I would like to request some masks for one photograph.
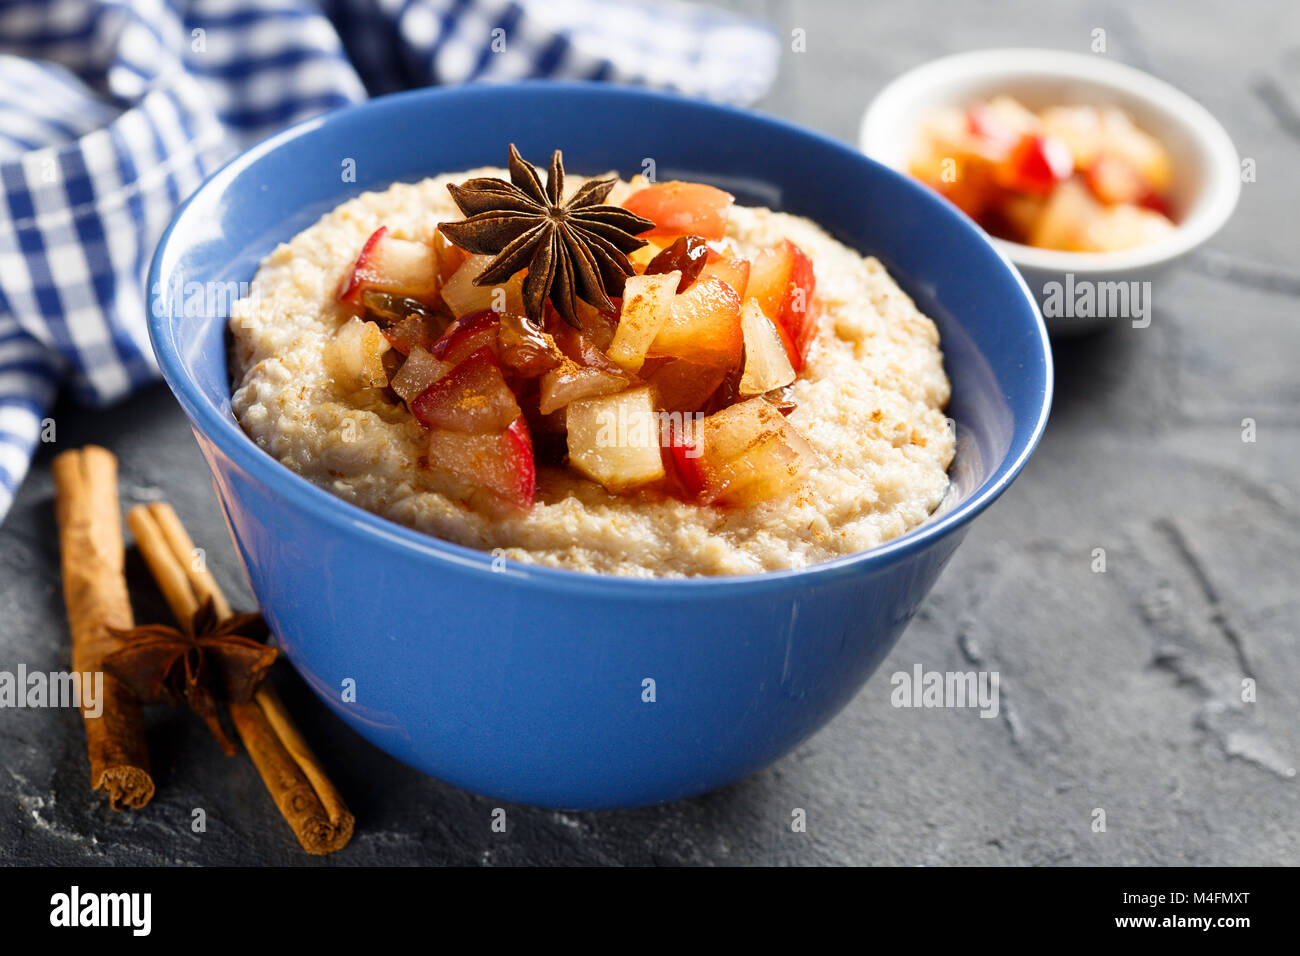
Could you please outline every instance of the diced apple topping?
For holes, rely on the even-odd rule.
[[[416,346],[410,350],[406,359],[388,384],[404,402],[410,403],[437,380],[447,374],[451,366],[433,357],[430,353],[420,346]]]
[[[391,347],[376,323],[364,321],[354,316],[342,324],[326,346],[325,355],[326,364],[340,384],[348,390],[379,387],[389,384],[384,364],[384,354]]]
[[[499,331],[501,318],[489,310],[467,315],[451,324],[429,350],[434,356],[452,365],[456,365],[473,353],[486,346],[496,352],[500,345]]]
[[[657,407],[664,410],[689,413],[700,410],[723,383],[729,373],[727,369],[712,365],[704,365],[684,359],[670,359],[660,363],[651,371],[643,374],[646,382],[652,388]]]
[[[524,267],[496,288],[474,283],[494,256],[468,254],[438,231],[428,243],[395,238],[383,227],[368,238],[339,294],[349,316],[326,346],[325,360],[340,386],[351,391],[386,387],[385,402],[400,399],[427,434],[427,452],[421,463],[434,487],[494,512],[529,509],[536,494],[537,455],[548,465],[571,468],[616,494],[643,489],[704,505],[745,507],[792,493],[817,456],[783,415],[794,408],[787,396],[815,332],[813,263],[788,239],[748,260],[725,234],[732,196],[703,184],[675,182],[639,188],[625,197],[626,207],[653,222],[652,241],[629,257],[636,272],[607,294],[613,309],[578,300],[567,323],[549,302],[526,318],[522,295]]]
[[[363,294],[371,290],[416,299],[426,299],[437,293],[439,282],[438,264],[434,249],[426,243],[396,238],[389,234],[387,227],[380,227],[365,243],[342,287],[339,296],[340,301],[351,304],[360,303]]]
[[[737,506],[749,506],[795,492],[817,458],[815,451],[773,405],[761,398],[752,398],[711,415],[700,423],[693,450],[697,455],[693,463],[702,501]]]
[[[635,374],[644,363],[646,351],[670,316],[673,300],[682,275],[674,271],[663,274],[633,276],[626,281],[621,316],[608,352],[609,357],[625,369]]]
[[[627,376],[603,369],[580,365],[566,357],[558,367],[542,375],[540,382],[540,412],[544,415],[554,412],[576,401],[619,392],[627,388],[630,380]]]
[[[695,363],[726,369],[739,368],[744,344],[743,333],[740,322],[741,298],[732,287],[718,279],[708,278],[696,282],[685,292],[675,297],[668,318],[652,342],[647,352],[647,357],[669,357],[686,359]]]
[[[429,468],[449,474],[470,487],[486,493],[492,503],[504,504],[508,509],[527,510],[532,506],[535,494],[536,474],[530,434],[525,420],[521,416],[502,431],[485,434],[468,434],[458,431],[435,429],[429,432],[426,458]]]
[[[654,185],[632,194],[624,203],[624,208],[655,223],[655,228],[642,234],[642,238],[695,235],[708,239],[721,239],[724,235],[730,208],[734,202],[734,197],[722,190],[704,184],[678,181],[671,181]]]
[[[751,269],[751,264],[747,259],[731,256],[727,257],[715,256],[705,265],[700,274],[700,278],[711,277],[720,279],[732,287],[742,299],[746,298]]]
[[[411,412],[422,425],[431,429],[445,429],[470,434],[485,434],[503,430],[522,414],[511,389],[507,385],[495,355],[490,348],[484,347],[470,355],[420,393],[410,403]]]
[[[665,477],[658,417],[649,387],[640,387],[616,394],[572,402],[566,409],[567,438],[570,463],[581,472],[601,484],[613,494],[659,481]]]
[[[795,380],[796,374],[786,350],[784,342],[772,320],[767,317],[756,300],[750,299],[745,305],[742,312],[742,325],[745,347],[745,365],[738,389],[740,396],[755,396],[788,385]]]
[[[444,315],[436,315],[423,310],[412,310],[407,313],[405,317],[383,328],[383,333],[393,348],[405,356],[417,347],[427,350],[439,339],[449,324]],[[367,308],[367,316],[372,315],[371,310]]]
[[[816,330],[816,314],[814,306],[815,276],[811,261],[799,247],[789,240],[784,240],[775,247],[762,250],[751,263],[746,297],[757,301],[765,314],[775,322],[785,343],[791,364],[796,372],[801,371]]]
[[[524,311],[522,295],[523,272],[516,273],[504,284],[497,286],[478,286],[474,284],[475,278],[482,273],[493,257],[482,255],[468,257],[441,287],[442,299],[457,318],[484,311],[512,312],[521,315]]]

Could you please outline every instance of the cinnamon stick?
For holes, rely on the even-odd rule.
[[[134,624],[124,572],[124,552],[117,485],[117,462],[112,453],[95,445],[59,454],[52,463],[56,514],[59,530],[63,586],[71,637],[72,670],[84,674],[103,672],[102,659],[123,646],[108,628],[129,629]],[[141,705],[132,693],[111,675],[103,673],[103,705],[99,716],[89,716],[83,701],[82,715],[86,730],[92,789],[105,792],[113,809],[144,807],[154,794]]]
[[[306,851],[318,855],[336,851],[350,842],[355,820],[286,711],[276,692],[265,682],[250,701],[228,703],[233,722],[276,805]],[[196,548],[171,506],[161,502],[133,507],[126,516],[139,547],[175,615],[183,622],[190,620],[202,600],[210,596],[221,618],[230,617],[231,607],[203,562],[195,561]]]

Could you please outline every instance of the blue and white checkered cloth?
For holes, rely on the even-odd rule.
[[[0,0],[0,421],[0,519],[5,514],[38,441],[51,435],[45,416],[61,384],[86,403],[107,405],[157,376],[145,326],[144,272],[157,240],[178,203],[234,151],[300,119],[374,95],[417,86],[546,77],[643,83],[715,100],[745,103],[760,97],[774,78],[779,52],[776,34],[762,25],[710,8],[664,0]]]

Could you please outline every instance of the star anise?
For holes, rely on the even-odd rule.
[[[220,621],[210,598],[200,606],[184,630],[162,625],[147,625],[111,632],[128,645],[105,658],[104,669],[129,687],[144,704],[185,702],[203,719],[227,755],[236,753],[236,747],[221,725],[217,700],[249,701],[279,652],[263,643],[269,632],[261,614],[236,614]]]
[[[622,295],[625,280],[635,272],[626,255],[647,243],[636,235],[652,228],[655,224],[620,207],[601,204],[617,182],[617,176],[588,180],[568,201],[564,201],[564,171],[561,150],[554,150],[545,189],[535,168],[521,157],[513,143],[509,145],[509,181],[485,176],[447,187],[466,219],[438,224],[446,238],[470,253],[495,257],[474,281],[477,286],[499,285],[525,267],[529,270],[522,289],[527,318],[540,327],[545,301],[549,298],[561,318],[579,328],[575,302],[578,298],[600,310],[614,310],[609,295]]]

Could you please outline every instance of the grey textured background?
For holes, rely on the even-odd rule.
[[[1297,143],[1300,138],[1300,5],[1269,0],[1211,3],[740,2],[732,5],[807,33],[807,53],[786,53],[776,88],[761,107],[851,141],[864,106],[889,77],[940,54],[996,45],[1034,45],[1086,51],[1093,28],[1107,29],[1109,55],[1173,81],[1217,115],[1258,170],[1228,228],[1157,288],[1153,323],[1058,345],[1058,399],[1044,443],[1014,488],[980,521],[890,658],[845,712],[797,752],[749,780],[697,800],[632,812],[570,815],[509,806],[506,834],[489,830],[494,803],[423,777],[369,746],[325,710],[285,666],[276,682],[359,819],[353,843],[325,863],[1293,864],[1300,860],[1298,580],[1300,374]],[[159,793],[145,812],[112,813],[89,788],[81,722],[71,710],[0,711],[0,862],[308,864],[245,757],[224,759],[197,720],[177,710],[150,713],[150,740]],[[175,504],[227,589],[247,604],[247,592],[193,439],[167,391],[159,386],[112,410],[57,409],[58,443],[41,454],[0,532],[0,667],[66,668],[67,642],[48,465],[53,451],[96,440],[121,456],[126,503],[164,495]],[[1001,673],[1002,712],[990,721],[970,711],[893,709],[888,675],[919,663],[927,669],[991,669]],[[139,619],[167,619],[135,555],[131,570]],[[1258,702],[1241,703],[1241,679],[1257,679]],[[790,832],[795,807],[808,811],[807,833]],[[196,806],[209,815],[205,835],[189,830]],[[1107,832],[1091,831],[1094,807],[1106,810]],[[1091,571],[1093,549],[1106,549],[1106,573]],[[1257,422],[1257,442],[1242,442],[1244,418]]]

